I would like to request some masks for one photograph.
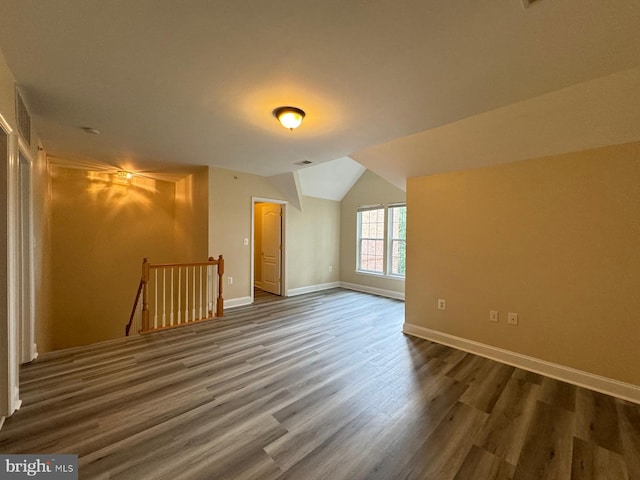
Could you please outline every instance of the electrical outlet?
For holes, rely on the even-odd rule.
[[[518,324],[518,315],[517,313],[509,312],[508,315],[507,323],[510,325],[517,326]]]
[[[499,312],[494,310],[492,310],[490,311],[489,320],[492,322],[498,322],[499,320]]]
[[[329,265],[328,269],[329,267],[329,272],[332,272],[333,271],[333,267],[334,266],[330,265]]]
[[[227,279],[228,285],[232,285],[233,283],[233,277],[229,277],[231,276],[227,277]]]
[[[446,303],[445,299],[438,299],[437,304],[437,308],[441,310],[445,310],[446,308]]]

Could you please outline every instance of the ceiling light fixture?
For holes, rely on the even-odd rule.
[[[125,178],[123,179],[129,180],[133,177],[133,173],[128,171],[122,170],[121,170],[117,172],[117,175],[121,178]]]
[[[305,112],[297,107],[287,106],[283,106],[277,108],[273,110],[273,114],[279,121],[283,127],[287,128],[292,131],[296,128],[299,127],[302,121],[305,116]]]

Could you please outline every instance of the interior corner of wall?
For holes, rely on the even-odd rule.
[[[304,202],[303,199],[304,197],[299,176],[299,172],[297,170],[292,172],[294,181],[297,198],[297,206],[301,212],[302,210],[303,212],[304,204],[303,206]]]
[[[272,185],[288,200],[290,204],[302,211],[302,193],[299,179],[296,171],[272,176],[267,178]]]

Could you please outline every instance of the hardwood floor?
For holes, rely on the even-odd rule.
[[[4,453],[78,453],[80,458],[80,478],[157,479],[458,479],[640,479],[640,406],[402,334],[403,302],[337,289],[293,298],[261,296],[256,305],[228,311],[222,320],[43,355],[20,370],[22,409],[8,419],[0,433],[0,450]]]

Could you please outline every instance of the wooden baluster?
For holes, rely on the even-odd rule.
[[[218,296],[216,304],[216,317],[223,317],[223,286],[222,277],[224,273],[224,260],[221,254],[218,259]]]
[[[211,318],[215,317],[215,310],[214,306],[216,301],[217,291],[216,287],[217,281],[217,273],[216,275],[217,261],[211,256],[208,258],[209,262],[214,262],[211,266],[211,282],[210,313]]]
[[[177,321],[179,325],[181,322],[181,271],[181,267],[179,267],[178,270],[178,294]]]
[[[187,266],[185,269],[185,314],[184,319],[185,323],[189,321],[189,317],[188,314],[189,310],[188,306],[189,294],[189,277],[188,272],[189,268]]]
[[[192,305],[192,321],[196,320],[196,268],[194,265],[193,270],[193,277],[192,290],[193,294]]]
[[[166,326],[166,268],[162,268],[163,275],[162,302],[162,327]]]
[[[216,265],[212,265],[211,270],[211,299],[210,297],[211,305],[211,318],[215,317],[216,304],[217,292],[217,260],[215,264]]]
[[[155,280],[154,284],[155,294],[155,300],[154,319],[154,329],[159,327],[158,326],[158,270],[156,267],[154,274]]]
[[[217,264],[209,266],[209,318],[213,318],[215,316],[215,312],[214,307],[216,295],[216,291],[215,287],[216,283],[216,278],[215,269]]]
[[[147,286],[149,279],[149,266],[148,259],[144,257],[142,267],[143,294],[142,311],[142,325],[141,329],[145,332],[149,330],[149,314],[147,293]]]
[[[200,275],[199,282],[199,317],[200,319],[204,318],[203,315],[202,303],[203,299],[202,291],[203,285],[203,273],[202,266],[200,266],[199,269],[199,277]]]
[[[141,332],[145,332],[215,317],[222,317],[224,309],[223,286],[224,264],[224,256],[220,255],[217,260],[209,256],[208,263],[196,262],[192,264],[180,264],[150,265],[146,257],[143,261],[143,270],[141,284],[143,298],[139,323]],[[151,315],[149,304],[154,303],[153,325],[150,325]],[[184,293],[182,289],[182,267],[184,267]],[[152,280],[154,284],[151,294],[149,285]],[[153,292],[155,299],[150,303],[150,297]],[[217,278],[214,270],[217,266]],[[151,279],[151,270],[155,271]],[[162,268],[162,275],[157,271]],[[167,268],[172,270],[167,275]],[[167,281],[171,283],[167,289]],[[176,268],[178,278],[176,283]],[[162,287],[158,284],[162,280]]]
[[[206,281],[205,279],[206,286],[205,284],[206,292],[206,312],[207,318],[210,318],[212,309],[211,310],[210,295],[210,286],[211,282],[210,278],[211,274],[211,266],[207,264],[206,269]]]
[[[171,284],[170,293],[171,297],[170,302],[170,325],[174,325],[174,269],[172,266],[171,271]]]

